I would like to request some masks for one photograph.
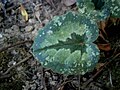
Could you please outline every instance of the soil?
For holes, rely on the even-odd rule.
[[[103,38],[99,36],[97,40],[94,42],[97,44],[101,44],[101,45],[105,44],[108,46],[104,47],[99,46],[100,50],[100,59],[97,66],[95,68],[92,72],[88,72],[84,75],[80,75],[80,76],[77,75],[65,76],[61,74],[56,73],[49,69],[45,68],[42,67],[39,61],[38,61],[32,56],[31,51],[31,47],[33,43],[34,39],[37,34],[38,30],[39,30],[45,26],[54,16],[58,16],[63,14],[70,10],[75,11],[77,10],[76,4],[75,2],[69,3],[64,2],[64,0],[22,0],[22,3],[18,0],[12,0],[14,1],[5,3],[5,6],[6,14],[2,8],[1,7],[0,14],[0,90],[78,90],[79,87],[80,89],[81,90],[120,90],[120,57],[120,24],[120,19],[114,19],[109,18],[105,21],[106,23],[105,29],[106,33],[100,28],[101,34],[104,38],[103,40]],[[21,14],[19,9],[21,4],[23,5],[28,14],[29,18],[26,22],[25,20]],[[0,4],[2,4],[1,1]]]

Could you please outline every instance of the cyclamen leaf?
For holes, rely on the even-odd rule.
[[[97,21],[100,20],[98,21],[104,20],[108,17],[110,16],[110,12],[109,7],[105,6],[106,4],[104,0],[77,0],[77,5],[79,8],[79,12],[87,16],[88,17]]]
[[[99,21],[104,20],[106,19],[106,18],[110,16],[119,18],[120,16],[120,1],[118,0],[77,0],[77,5],[79,8],[79,12],[86,15],[87,16],[92,19],[97,20],[95,21],[101,20]]]
[[[118,0],[106,0],[106,4],[109,6],[111,14],[113,14],[110,16],[120,18],[120,1]]]
[[[53,18],[53,20],[42,29],[39,31],[37,37],[35,38],[33,46],[32,45],[33,50],[33,54],[37,59],[41,61],[41,64],[45,67],[50,68],[54,71],[59,73],[68,75],[79,74],[84,74],[88,71],[93,70],[99,58],[99,51],[96,45],[91,42],[93,42],[97,39],[98,35],[98,30],[97,26],[95,22],[89,19],[84,16],[70,12],[66,14],[65,15]]]

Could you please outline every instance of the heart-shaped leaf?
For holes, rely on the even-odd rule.
[[[97,24],[93,21],[89,19],[84,16],[70,12],[66,14],[65,15],[53,18],[53,20],[42,29],[39,31],[37,37],[35,38],[33,46],[32,45],[33,50],[33,54],[37,59],[41,61],[41,64],[45,67],[50,68],[54,71],[63,74],[71,75],[74,74],[83,74],[87,72],[88,71],[92,70],[95,66],[99,58],[99,51],[96,45],[92,43],[92,42],[96,40],[98,36],[98,31]]]

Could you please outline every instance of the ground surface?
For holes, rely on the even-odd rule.
[[[30,49],[32,45],[34,38],[37,34],[37,31],[45,25],[51,20],[53,16],[57,16],[65,13],[70,10],[76,11],[77,9],[75,3],[65,2],[64,2],[60,0],[37,0],[33,1],[25,0],[23,2],[16,2],[13,0],[15,2],[13,2],[9,5],[8,5],[6,9],[7,11],[6,16],[3,12],[3,10],[0,11],[0,90],[78,90],[79,86],[82,90],[103,90],[107,89],[112,90],[119,90],[120,88],[120,55],[119,56],[120,50],[120,45],[119,47],[120,41],[120,24],[119,19],[114,20],[110,18],[106,21],[107,23],[105,28],[107,35],[100,29],[105,39],[104,41],[100,36],[96,41],[96,44],[102,43],[102,45],[107,43],[105,42],[109,42],[109,46],[108,43],[107,46],[103,47],[99,45],[100,51],[101,51],[100,58],[98,65],[93,72],[89,72],[82,76],[66,76],[55,73],[52,71],[48,69],[42,67],[38,61],[32,56]],[[22,4],[27,12],[29,17],[28,21],[25,21],[25,20],[21,14],[19,9],[20,3],[22,3]],[[100,66],[104,66],[100,68],[99,69]],[[79,80],[80,77],[80,82]]]

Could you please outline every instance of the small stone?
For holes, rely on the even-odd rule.
[[[79,86],[79,82],[77,81],[73,81],[74,85]]]
[[[26,47],[29,47],[27,48],[31,47],[31,43],[26,43],[26,45],[25,43]]]
[[[31,24],[36,22],[35,19],[29,19],[29,21],[27,22],[31,23]]]
[[[16,70],[20,71],[24,68],[21,66],[20,66],[16,68],[18,69]]]
[[[3,38],[3,36],[4,35],[0,34],[0,38]]]
[[[82,78],[84,82],[87,81],[87,78],[83,78],[85,77]]]
[[[49,72],[46,71],[45,73],[45,77],[50,77],[51,76]]]
[[[32,78],[33,80],[37,79],[37,76],[35,74]]]
[[[13,29],[15,31],[19,31],[19,27],[16,25],[14,25],[10,28]]]
[[[53,80],[57,80],[58,78],[58,76],[52,76]]]
[[[15,50],[12,50],[11,54],[16,55],[19,53]]]
[[[23,40],[25,39],[25,36],[22,34],[21,35],[20,33],[19,38]]]
[[[38,71],[37,74],[38,79],[41,79],[42,76]]]
[[[13,60],[8,63],[8,67],[10,67],[16,64],[17,63]]]
[[[29,32],[33,30],[33,26],[26,26],[25,29],[26,32]]]
[[[37,85],[35,83],[31,85],[31,90],[36,90]]]
[[[50,81],[51,86],[52,85],[54,85],[58,82],[54,81]]]

